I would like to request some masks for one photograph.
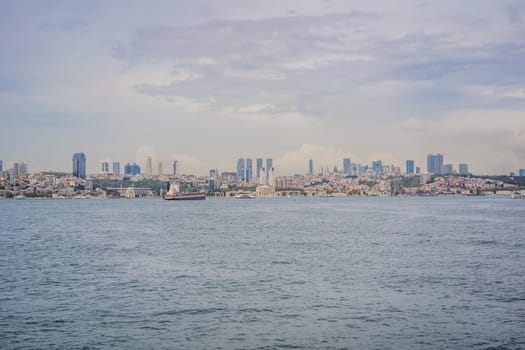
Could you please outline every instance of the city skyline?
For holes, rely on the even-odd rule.
[[[178,160],[184,173],[205,174],[210,168],[229,169],[237,154],[272,157],[281,173],[304,173],[309,158],[317,165],[338,165],[343,157],[365,165],[377,160],[403,167],[408,158],[423,170],[428,153],[440,152],[447,155],[447,164],[468,163],[470,172],[481,174],[506,174],[524,167],[525,159],[525,71],[525,4],[510,0],[476,0],[432,2],[417,0],[384,1],[376,0],[352,4],[347,1],[253,1],[249,3],[223,1],[163,1],[126,3],[98,1],[86,3],[25,1],[4,3],[0,12],[0,120],[3,132],[0,141],[3,164],[24,161],[35,171],[50,170],[69,171],[72,153],[83,151],[88,157],[87,173],[99,171],[101,162],[135,162],[145,169],[144,159],[148,155],[166,165]]]

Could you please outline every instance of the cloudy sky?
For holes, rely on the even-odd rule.
[[[237,157],[272,157],[279,174],[307,172],[307,160],[313,157],[316,167],[341,165],[343,156],[364,164],[376,159],[400,165],[410,158],[426,170],[425,154],[443,152],[446,163],[468,162],[474,173],[503,173],[525,167],[525,2],[521,0],[370,0],[364,1],[336,0],[308,1],[304,0],[82,1],[0,1],[0,157],[8,167],[12,161],[26,161],[32,171],[48,169],[70,171],[72,153],[86,152],[89,172],[99,172],[101,160],[144,163],[147,155],[164,162],[165,170],[173,159],[180,159],[183,172],[205,174],[208,169],[234,170]]]

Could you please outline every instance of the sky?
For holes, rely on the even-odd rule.
[[[341,0],[291,0],[95,1],[0,1],[0,158],[8,168],[14,160],[29,163],[29,171],[71,171],[72,153],[85,152],[90,173],[100,172],[101,161],[136,162],[143,167],[149,155],[155,164],[162,160],[166,172],[176,158],[183,173],[207,174],[208,170],[235,171],[237,158],[273,158],[277,174],[307,173],[310,158],[316,166],[342,167],[342,157],[365,165],[376,159],[403,167],[407,158],[426,171],[426,154],[442,152],[446,163],[467,163],[475,174],[503,174],[525,167],[525,0],[375,0],[361,1]]]

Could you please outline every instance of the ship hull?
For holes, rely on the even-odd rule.
[[[206,193],[192,193],[190,194],[166,194],[161,197],[165,200],[202,200],[206,199]]]

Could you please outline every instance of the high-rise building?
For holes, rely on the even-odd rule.
[[[120,163],[118,162],[113,162],[112,165],[113,174],[116,175],[120,175]]]
[[[351,173],[351,160],[350,158],[347,158],[343,159],[343,173],[346,175],[350,175]]]
[[[245,179],[246,182],[250,182],[252,180],[253,168],[253,164],[252,159],[248,158],[246,160]]]
[[[406,174],[414,174],[414,160],[406,160]]]
[[[152,161],[151,157],[147,157],[146,164],[146,174],[148,175],[152,175]]]
[[[467,175],[469,172],[468,168],[468,164],[465,164],[463,163],[458,165],[458,173],[461,175]]]
[[[76,177],[84,179],[86,178],[86,158],[84,153],[75,153],[72,160],[73,162],[73,176]]]
[[[511,171],[510,173],[509,171],[509,176],[512,177],[516,176],[515,175],[515,173]]]
[[[309,161],[309,169],[308,174],[311,176],[313,176],[314,173],[313,166],[314,168],[313,161],[311,158]]]
[[[17,163],[17,162],[13,164],[14,172],[17,176],[19,174],[23,175],[26,175],[28,172],[28,167],[26,163]]]
[[[445,175],[449,175],[453,173],[453,165],[451,164],[442,164],[440,170],[440,174]]]
[[[525,169],[519,169],[519,176],[521,177],[525,177]]]
[[[173,162],[173,176],[177,176],[178,174],[178,162],[179,161],[175,160]]]
[[[443,155],[438,153],[439,154],[429,154],[427,157],[427,172],[433,174],[440,174],[441,172],[441,167],[443,164]]]
[[[102,162],[101,165],[101,171],[104,173],[109,173],[109,162]]]
[[[158,175],[162,175],[163,173],[163,164],[160,160],[158,163]]]
[[[141,169],[140,166],[135,163],[132,164],[128,163],[127,163],[124,168],[124,173],[127,175],[136,175],[141,173]]]
[[[372,162],[372,168],[373,172],[378,173],[376,174],[381,174],[383,173],[383,169],[382,162],[381,160],[377,160]]]
[[[415,170],[416,174],[420,174],[421,172],[421,171],[420,167],[416,167]]]
[[[263,167],[263,159],[261,158],[257,158],[256,161],[256,174],[257,178],[260,178],[261,174],[260,175],[261,170]]]
[[[238,180],[240,180],[244,181],[245,179],[245,159],[243,158],[239,158],[237,164],[237,176]]]
[[[3,162],[4,161],[0,160],[0,172],[3,171]]]

